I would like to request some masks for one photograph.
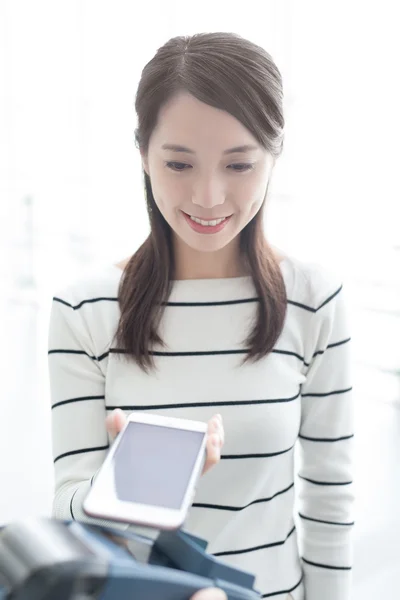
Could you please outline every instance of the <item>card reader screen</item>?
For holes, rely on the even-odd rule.
[[[174,509],[180,509],[205,433],[140,423],[130,422],[123,434],[113,458],[114,481],[117,498],[122,501],[138,503]]]

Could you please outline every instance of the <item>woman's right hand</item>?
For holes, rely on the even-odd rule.
[[[221,454],[221,449],[224,443],[224,430],[221,415],[217,414],[212,417],[208,422],[207,443],[207,458],[203,470],[203,474],[209,470],[219,462]],[[126,424],[127,418],[121,409],[116,409],[107,417],[106,422],[107,430],[112,441],[113,441]]]

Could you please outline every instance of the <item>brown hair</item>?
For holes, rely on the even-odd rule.
[[[151,134],[156,125],[159,112],[164,103],[180,91],[186,91],[202,102],[228,112],[242,123],[275,159],[282,153],[284,121],[282,109],[283,97],[281,75],[269,54],[262,48],[236,34],[228,33],[204,33],[186,37],[176,37],[169,40],[143,69],[137,92],[135,106],[138,117],[138,127],[135,133],[137,144],[143,154],[147,154]],[[119,304],[121,313],[116,336],[117,348],[134,359],[145,372],[154,365],[151,347],[154,343],[163,344],[158,331],[164,305],[168,300],[174,275],[174,261],[170,228],[156,205],[149,176],[143,170],[147,206],[151,230],[149,236],[127,263],[119,288]],[[240,247],[249,273],[253,279],[259,301],[256,322],[246,342],[247,354],[245,360],[256,360],[268,354],[273,348],[283,329],[287,305],[286,290],[279,264],[263,233],[263,199],[262,209],[241,232]]]

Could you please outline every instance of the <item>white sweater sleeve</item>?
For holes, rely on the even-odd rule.
[[[82,311],[74,309],[72,302],[60,298],[53,300],[49,331],[49,373],[52,409],[52,439],[55,481],[55,492],[53,504],[53,516],[62,519],[75,519],[94,523],[99,522],[87,517],[82,510],[82,502],[90,488],[92,481],[105,458],[109,445],[109,441],[105,423],[106,416],[105,403],[105,378],[96,355],[96,351],[86,324],[82,317]]]
[[[311,321],[314,325],[309,348],[309,365],[305,382],[302,387],[302,412],[299,442],[298,500],[300,532],[300,549],[303,561],[304,579],[307,600],[349,600],[351,585],[353,509],[352,461],[353,429],[353,413],[350,362],[350,337],[343,289],[339,284],[317,300],[316,309]]]

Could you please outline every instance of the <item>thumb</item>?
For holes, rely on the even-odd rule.
[[[114,417],[114,421],[115,427],[117,434],[123,429],[126,423],[127,419],[127,418],[124,413],[121,409],[115,409],[117,410],[113,411]]]
[[[106,426],[112,442],[116,438],[119,433],[123,428],[126,422],[126,417],[121,409],[116,409],[106,418]]]

